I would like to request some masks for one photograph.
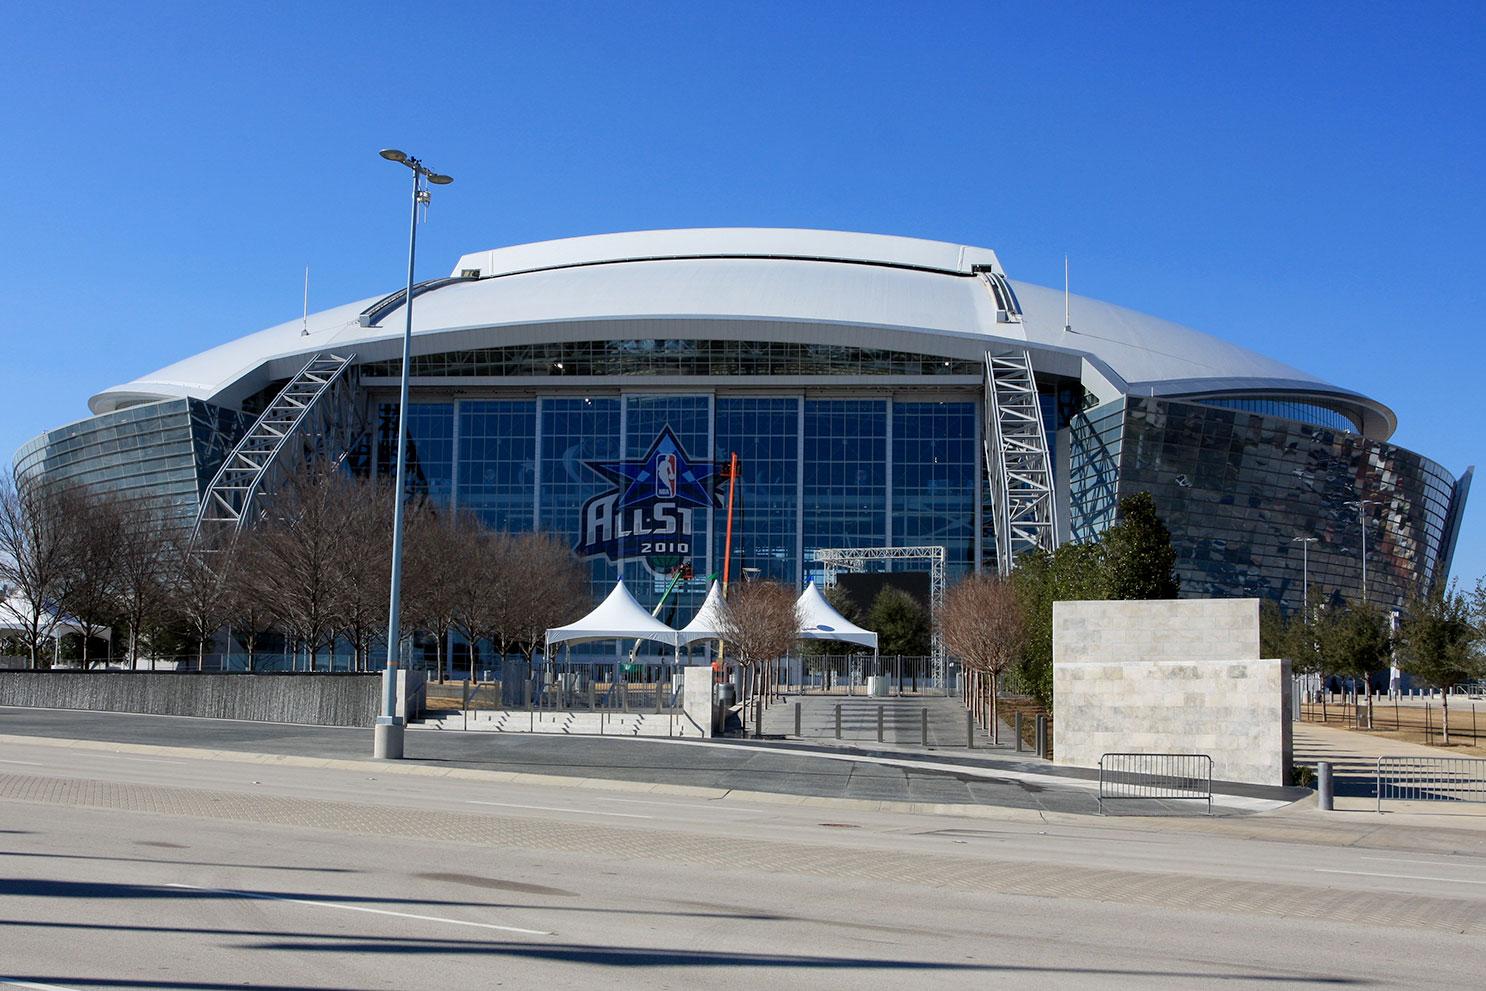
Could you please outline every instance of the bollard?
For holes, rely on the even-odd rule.
[[[974,739],[974,717],[973,710],[967,709],[965,715],[967,739],[967,749],[974,749],[975,744]]]
[[[1037,756],[1046,759],[1048,750],[1047,729],[1046,715],[1037,715],[1035,726],[1035,745]]]
[[[842,707],[840,703],[835,704],[835,739],[842,739]]]
[[[1014,715],[1014,731],[1016,747],[1016,752],[1024,752],[1023,733],[1023,714],[1018,710]]]
[[[877,709],[877,742],[881,743],[884,742],[884,720],[885,706],[879,705]]]
[[[929,746],[929,733],[928,729],[929,721],[927,708],[921,709],[921,727],[922,745],[926,750]]]
[[[794,706],[794,735],[798,738],[802,737],[802,707],[801,703],[797,701]]]
[[[1333,795],[1332,764],[1326,760],[1317,763],[1317,786],[1318,808],[1324,811],[1331,811],[1333,807]]]

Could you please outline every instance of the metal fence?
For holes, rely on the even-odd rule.
[[[1208,815],[1212,815],[1212,757],[1204,754],[1172,754],[1106,753],[1100,757],[1098,806],[1100,814],[1104,814],[1104,802],[1118,800],[1197,800],[1206,802]]]
[[[958,662],[947,662],[944,678],[936,677],[932,657],[901,655],[807,655],[788,658],[781,668],[780,683],[789,691],[813,694],[867,695],[874,686],[879,694],[894,696],[953,696],[958,684]]]
[[[537,668],[532,677],[521,677],[524,672],[514,670],[506,677],[489,681],[452,680],[441,684],[429,682],[429,709],[480,711],[498,710],[631,713],[668,712],[680,708],[681,678],[668,666],[663,670],[650,672],[648,680],[643,672],[615,674],[612,664],[606,671],[592,666],[564,672]]]
[[[1384,800],[1405,801],[1442,801],[1472,803],[1486,803],[1486,758],[1382,756],[1377,759],[1376,772],[1377,812],[1382,813]]]

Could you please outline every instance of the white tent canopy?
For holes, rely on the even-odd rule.
[[[604,601],[587,615],[574,623],[545,631],[548,646],[563,642],[583,642],[618,639],[644,639],[677,647],[679,633],[646,612],[628,591],[623,582],[619,581]]]
[[[723,607],[723,601],[719,582],[714,580],[704,602],[692,620],[679,632],[680,644],[686,645],[699,640],[721,639],[720,624],[720,614]]]
[[[812,580],[806,586],[799,598],[797,604],[801,619],[801,627],[799,635],[800,639],[834,640],[858,644],[877,649],[878,635],[854,625],[833,608]]]

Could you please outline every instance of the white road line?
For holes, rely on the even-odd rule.
[[[44,766],[41,762],[36,762],[7,759],[0,759],[0,763],[30,766]]]
[[[1387,857],[1361,857],[1357,858],[1366,861],[1424,864],[1436,866],[1478,868],[1486,868],[1486,863],[1473,862],[1466,860],[1450,862]]]
[[[637,814],[601,811],[571,808],[552,807],[474,800],[467,800],[465,804],[532,810],[560,812],[577,814],[642,819],[654,819],[654,816]]]
[[[0,985],[26,989],[33,989],[33,991],[78,991],[78,989],[68,988],[62,986],[29,982],[7,980],[0,977]]]
[[[1476,880],[1445,877],[1408,875],[1400,874],[1372,872],[1330,869],[1312,869],[1316,872],[1331,874],[1363,876],[1392,879],[1400,879],[1419,880],[1480,885],[1486,885],[1486,880]]]
[[[171,882],[163,887],[226,894],[244,898],[277,901],[322,908],[335,909],[449,924],[536,936],[552,936],[553,932],[409,913],[309,899],[302,899],[230,889],[218,889]]]

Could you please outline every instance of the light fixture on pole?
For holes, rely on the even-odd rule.
[[[419,205],[429,202],[429,191],[422,186],[425,179],[431,184],[446,185],[452,182],[451,177],[428,170],[419,160],[397,149],[388,148],[380,152],[381,158],[409,167],[413,174],[406,294],[404,300],[405,324],[403,337],[394,500],[394,513],[386,663],[383,674],[383,697],[381,711],[374,726],[374,757],[397,760],[403,756],[404,723],[397,715],[397,698],[398,650],[400,646],[400,591],[402,568],[407,433],[416,241]]]
[[[1318,542],[1319,538],[1313,537],[1297,536],[1291,541],[1301,543],[1303,556],[1302,615],[1306,615],[1309,609],[1308,578],[1308,551],[1310,543]]]
[[[1345,502],[1347,508],[1357,508],[1359,516],[1359,525],[1361,532],[1361,600],[1363,605],[1367,605],[1367,543],[1366,538],[1367,528],[1366,507],[1381,505],[1379,501],[1367,499]]]

